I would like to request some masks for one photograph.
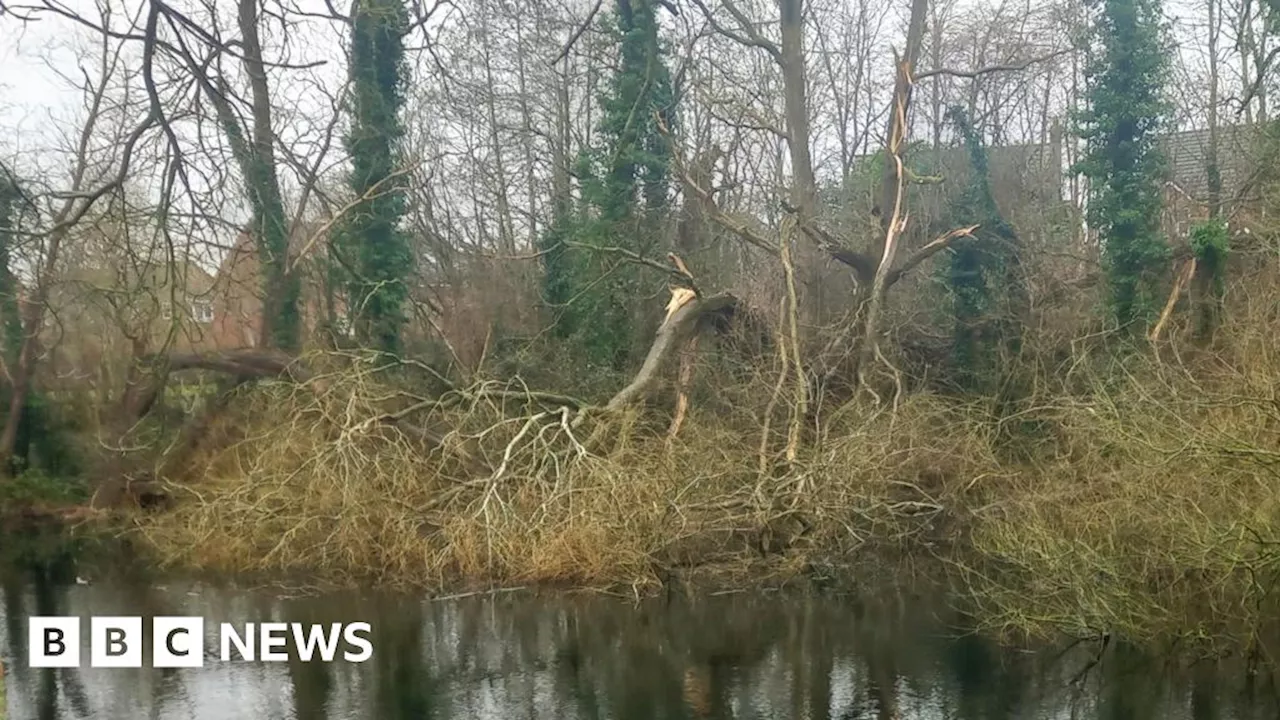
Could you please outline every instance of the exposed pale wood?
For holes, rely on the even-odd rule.
[[[676,406],[672,421],[669,427],[667,437],[668,442],[675,439],[681,428],[687,415],[689,404],[688,391],[692,381],[695,367],[696,353],[699,337],[696,333],[686,343],[680,352],[680,365],[677,383],[677,399]]]
[[[640,369],[630,383],[613,396],[605,406],[606,411],[615,412],[630,406],[644,397],[656,379],[662,366],[676,348],[695,333],[701,320],[714,314],[734,310],[739,300],[732,294],[723,293],[710,297],[697,299],[686,303],[668,317],[659,328],[653,343]]]
[[[896,63],[898,79],[895,92],[893,118],[890,123],[891,132],[886,147],[887,155],[886,164],[893,170],[886,170],[886,181],[894,183],[892,189],[887,189],[884,194],[885,199],[891,201],[890,213],[885,224],[885,237],[881,259],[874,277],[864,322],[863,335],[857,371],[859,387],[865,387],[864,375],[874,350],[879,315],[900,236],[906,225],[909,216],[904,214],[903,167],[901,152],[906,139],[907,127],[907,113],[910,99],[911,75],[911,61],[904,58]]]
[[[1149,341],[1154,342],[1158,341],[1163,329],[1170,318],[1178,298],[1185,289],[1194,275],[1197,264],[1196,258],[1192,257],[1185,262],[1169,295],[1158,321],[1149,334]]]

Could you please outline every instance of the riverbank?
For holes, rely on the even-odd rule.
[[[843,575],[886,552],[939,562],[964,586],[987,626],[1014,632],[1185,638],[1246,644],[1280,613],[1271,598],[1280,568],[1280,495],[1273,490],[1280,454],[1280,367],[1263,335],[1243,335],[1195,368],[1139,353],[1105,367],[1083,365],[999,416],[990,405],[919,390],[880,404],[854,403],[829,414],[819,436],[804,443],[791,463],[779,458],[788,430],[784,421],[766,429],[725,412],[724,405],[749,408],[760,387],[723,388],[721,403],[697,403],[674,442],[637,413],[578,425],[570,412],[540,409],[536,401],[499,403],[479,389],[441,403],[413,425],[383,423],[394,388],[335,378],[321,391],[281,385],[257,390],[221,420],[227,441],[203,456],[185,481],[172,485],[170,507],[129,517],[129,534],[162,565],[229,572],[306,573],[336,584],[424,588],[518,585],[620,587],[639,594],[660,588],[674,576],[708,575],[729,586]]]
[[[0,484],[0,517],[77,525],[122,537],[154,566],[200,572],[305,577],[332,586],[379,586],[435,592],[518,586],[602,588],[637,597],[683,581],[719,590],[803,581],[853,585],[890,556],[945,574],[986,628],[1014,633],[1185,639],[1246,647],[1280,615],[1274,590],[1280,574],[1280,358],[1280,319],[1265,302],[1238,319],[1226,318],[1215,345],[1137,347],[1108,338],[1024,350],[1028,359],[1008,367],[1008,390],[995,398],[891,376],[867,381],[875,389],[835,407],[792,406],[773,369],[706,352],[698,378],[684,405],[656,378],[646,398],[611,410],[608,402],[530,390],[523,381],[443,382],[420,363],[389,364],[362,353],[319,353],[299,359],[309,372],[209,395],[177,415],[156,412],[129,441],[96,463],[125,499],[133,481],[158,500],[143,508],[86,514],[87,485],[24,474]]]

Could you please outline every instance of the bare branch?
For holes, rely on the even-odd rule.
[[[975,79],[983,75],[999,72],[1024,70],[1033,65],[1051,60],[1074,51],[1074,48],[1067,47],[1041,56],[1028,59],[1020,63],[1000,64],[987,66],[973,70],[961,70],[946,68],[938,68],[914,74],[914,80],[918,81],[933,76],[945,75],[962,78]]]
[[[917,250],[898,268],[891,271],[886,278],[886,288],[891,286],[917,266],[935,254],[947,248],[956,240],[962,237],[971,237],[973,232],[978,229],[980,225],[974,225],[967,227],[954,229],[930,242]]]
[[[721,0],[724,6],[739,25],[744,35],[724,27],[715,18],[711,11],[702,0],[692,0],[702,12],[715,31],[741,45],[763,49],[778,63],[782,63],[782,52],[778,45],[761,35],[747,16],[730,0]]]
[[[554,66],[563,59],[567,57],[572,48],[588,28],[602,7],[603,0],[596,0],[595,4],[584,21],[575,31],[564,45],[558,54],[548,62],[548,65]]]

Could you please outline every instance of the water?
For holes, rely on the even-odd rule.
[[[65,562],[1,571],[0,654],[8,667],[10,720],[130,719],[225,720],[290,718],[300,720],[549,718],[569,720],[679,718],[900,719],[1127,718],[1214,720],[1277,717],[1273,676],[1245,673],[1242,664],[1186,667],[1113,643],[1095,666],[1097,644],[1029,651],[1003,647],[957,628],[964,624],[934,595],[891,590],[857,597],[758,591],[691,598],[673,594],[640,602],[605,595],[502,593],[441,600],[370,593],[334,593],[300,598],[280,589],[247,589],[189,581],[124,576],[81,585]],[[368,621],[373,627],[374,657],[365,664],[209,662],[200,669],[30,669],[25,662],[26,617],[31,614],[203,615],[209,623]]]

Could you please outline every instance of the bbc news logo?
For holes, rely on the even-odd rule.
[[[205,622],[203,617],[177,616],[156,616],[151,623],[151,666],[158,668],[179,668],[202,667],[210,657],[226,663],[236,659],[243,661],[282,662],[291,659],[288,650],[291,644],[300,661],[333,662],[339,657],[348,662],[360,663],[372,658],[371,627],[367,622],[333,623],[326,625],[274,622],[219,625],[219,652],[215,655],[205,653]],[[89,625],[89,666],[97,668],[142,668],[145,642],[142,617],[91,617]],[[29,666],[35,668],[81,667],[81,617],[35,616],[29,622]]]

